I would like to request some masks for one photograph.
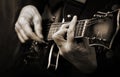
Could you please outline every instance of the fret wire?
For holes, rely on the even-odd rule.
[[[78,32],[78,36],[79,36],[81,32],[82,26],[83,23],[80,23],[79,31]]]
[[[75,36],[76,38],[79,26],[77,25],[80,23],[77,23],[75,31]]]
[[[80,25],[80,29],[78,35],[81,36],[81,32],[83,31],[81,31],[83,28],[84,23],[81,23]]]
[[[82,22],[81,22],[77,25],[79,26],[78,31],[78,32],[77,36],[81,35],[80,34]]]
[[[79,21],[76,26],[75,34],[75,38],[76,37],[78,33],[79,26],[78,23],[79,25]]]
[[[81,36],[81,34],[83,27],[85,21],[80,21],[77,26],[78,26],[77,35],[77,36]]]
[[[54,27],[56,28],[51,28],[48,35],[50,36],[48,36],[50,40],[51,38],[52,40],[52,36],[58,29],[58,27]]]

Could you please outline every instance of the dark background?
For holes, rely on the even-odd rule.
[[[15,14],[16,0],[0,0],[0,73],[4,72],[4,71],[10,67],[12,63],[12,58],[15,51],[17,45],[18,39],[15,32],[14,27],[13,20],[14,22],[13,18]]]

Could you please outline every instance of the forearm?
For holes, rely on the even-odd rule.
[[[94,72],[94,71],[96,68],[97,67],[96,56],[94,48],[90,48],[89,53],[88,52],[86,49],[83,49],[82,52],[81,52],[77,50],[73,50],[73,51],[68,53],[64,53],[63,57],[76,67],[78,69],[82,72],[85,73],[89,73]]]

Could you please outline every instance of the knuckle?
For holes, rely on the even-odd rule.
[[[18,20],[19,22],[23,22],[26,18],[24,16],[20,16]]]
[[[63,24],[62,26],[61,24],[61,29],[66,28],[69,26],[67,24]]]
[[[15,28],[18,28],[19,24],[18,26],[18,22],[15,23]]]
[[[74,31],[72,29],[68,29],[68,33],[72,33]]]
[[[41,20],[42,20],[41,17],[37,16],[34,17],[34,21],[36,24],[40,24]]]
[[[31,37],[31,32],[26,32],[26,35],[30,37]]]
[[[17,28],[15,27],[14,28],[14,29],[17,33]]]
[[[14,30],[17,31],[17,28],[15,24]]]
[[[60,27],[65,27],[65,24],[64,24]]]
[[[15,25],[15,27],[19,24],[16,22]]]
[[[41,19],[36,15],[34,18],[34,20],[39,21]]]
[[[19,24],[17,23],[19,22],[15,23],[15,30],[20,30],[21,29]]]
[[[62,24],[60,29],[63,29],[65,25],[64,23],[63,26]]]
[[[22,16],[18,19],[18,23],[22,25],[22,26],[28,24],[30,19],[27,18],[23,16]]]
[[[35,30],[36,29],[37,32],[38,30],[39,34],[42,34],[42,28],[40,26],[36,26]]]
[[[26,5],[28,6],[24,6],[22,9],[22,13],[31,11],[35,9],[35,7],[31,5]]]
[[[52,35],[52,39],[56,40],[57,39],[59,38],[57,34],[58,33],[56,33]]]

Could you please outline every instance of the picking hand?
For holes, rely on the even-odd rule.
[[[42,20],[41,15],[39,13],[36,7],[35,7],[31,5],[26,5],[28,6],[23,7],[21,11],[17,21],[16,22],[15,26],[15,30],[18,36],[19,40],[23,43],[27,40],[30,39],[41,42],[43,41],[42,28],[42,24],[41,26]],[[32,29],[33,26],[34,32]]]

